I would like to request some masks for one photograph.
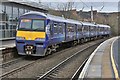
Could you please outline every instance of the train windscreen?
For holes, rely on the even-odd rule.
[[[33,19],[34,20],[30,19],[22,19],[20,22],[18,30],[24,30],[37,31],[44,31],[45,30],[44,26],[45,28],[45,21],[43,20],[35,19],[37,20]]]

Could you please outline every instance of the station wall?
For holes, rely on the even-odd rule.
[[[20,16],[25,13],[31,11],[36,11],[45,12],[47,11],[39,8],[36,8],[32,6],[25,5],[12,2],[3,2],[5,3],[0,3],[0,32],[1,36],[0,34],[0,39],[9,39],[14,38],[16,34],[16,30],[18,22],[18,20],[19,16]]]

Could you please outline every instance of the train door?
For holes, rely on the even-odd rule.
[[[50,36],[49,34],[50,40],[53,36],[53,22],[51,21],[49,25],[50,25]]]
[[[83,38],[83,26],[82,25],[78,25],[77,28],[77,32],[79,40],[81,38]]]
[[[59,37],[58,34],[58,23],[57,22],[53,22],[53,38],[52,38],[54,42],[52,43],[57,43]]]
[[[49,43],[52,44],[53,32],[53,22],[51,21],[47,24],[46,29],[46,33],[49,39]]]
[[[84,25],[80,26],[82,27],[81,34],[82,32],[82,38],[84,38]]]
[[[66,39],[66,24],[64,23],[62,24],[63,34],[64,40],[63,41],[67,40]]]
[[[64,23],[64,34],[65,38],[64,41],[66,41],[67,33],[67,25],[68,24]]]
[[[64,41],[65,37],[65,29],[64,31],[65,24],[63,23],[58,23],[58,32],[59,40],[57,41],[61,42]]]
[[[74,28],[74,40],[78,39],[77,38],[77,25],[75,23]]]
[[[88,26],[88,30],[87,30],[88,32],[88,36],[87,36],[89,39],[91,32],[90,27],[92,26]]]

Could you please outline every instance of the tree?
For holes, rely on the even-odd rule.
[[[65,18],[71,18],[72,13],[71,12],[73,8],[77,8],[76,7],[74,2],[64,2],[66,3],[61,3],[57,5],[57,10],[60,11]]]

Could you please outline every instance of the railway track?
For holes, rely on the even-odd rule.
[[[1,65],[0,63],[0,68],[5,68],[17,63],[23,59],[24,58],[26,57],[20,57],[6,62],[3,62]]]
[[[3,78],[7,78],[8,76],[13,75],[16,73],[18,73],[18,72],[23,70],[33,65],[34,65],[37,60],[33,60],[35,61],[30,61],[30,62],[25,64],[21,66],[16,68],[4,73],[1,75],[0,76],[1,80]]]
[[[71,76],[71,80],[75,80],[78,79],[81,72],[83,68],[89,57],[88,58],[84,60],[84,61],[81,65],[76,71],[72,77]]]
[[[75,60],[75,58],[76,58],[81,55],[80,54],[82,54],[84,51],[91,49],[92,47],[94,47],[99,44],[98,43],[84,48],[85,49],[80,50],[63,61],[55,66],[51,69],[45,73],[43,74],[40,74],[39,76],[37,76],[37,78],[36,78],[37,80],[46,80],[47,79],[47,80],[52,80],[57,78],[61,78],[58,76],[60,71],[61,72],[61,69],[64,68],[68,64],[72,62],[72,60]],[[82,69],[83,68],[89,57],[89,56],[86,57],[85,60],[80,64],[80,67],[77,68],[77,70],[76,70],[75,74],[72,77],[70,77],[71,80],[76,80],[78,77],[80,73],[82,71]],[[79,57],[80,58],[80,57]],[[74,64],[73,65],[74,65]],[[65,70],[64,70],[65,71]],[[56,77],[57,76],[57,77]]]
[[[10,76],[14,75],[14,74],[18,74],[20,71],[24,71],[25,69],[28,69],[30,67],[37,64],[36,63],[44,63],[44,62],[47,62],[45,60],[49,59],[49,60],[53,58],[50,58],[50,57],[53,57],[54,58],[53,56],[57,55],[57,54],[49,55],[49,56],[32,61],[30,61],[27,63],[23,65],[20,66],[7,72],[2,74],[2,75],[0,75],[0,78],[8,78]],[[46,73],[45,74],[43,74],[41,76],[39,75],[39,77],[37,76],[37,79],[40,79],[41,78],[44,79],[46,75],[51,73],[51,71],[54,72],[54,70],[56,71],[55,69],[58,69],[59,68],[59,66],[63,66],[68,63],[67,62],[69,62],[72,57],[74,60],[75,56],[81,52],[82,52],[91,46],[87,47],[75,53],[74,55],[73,55],[68,58],[66,60],[64,59],[64,61],[62,60],[62,62],[58,64],[57,67],[52,68],[53,70],[51,70],[49,69],[49,71]],[[65,51],[67,52],[70,51],[72,48],[70,48],[64,51],[64,50],[56,53],[61,53],[62,54],[63,52],[65,52]],[[76,78],[76,74],[78,74],[78,72],[80,72],[79,69],[77,73],[77,70],[76,70],[76,74],[73,74],[73,76],[72,76],[74,78],[75,75],[75,78]],[[92,43],[86,43],[89,44],[93,46]],[[98,42],[100,43],[100,41],[96,42],[96,44],[98,44]],[[41,66],[45,67],[42,64]],[[41,71],[41,73],[45,73]],[[80,67],[81,70],[82,66]],[[85,61],[82,61],[85,62]],[[47,73],[50,72],[50,73]],[[47,65],[47,66],[49,66]],[[36,79],[36,77],[35,78]],[[74,47],[73,47],[74,48]],[[50,58],[50,59],[49,58]],[[54,64],[55,65],[55,64]],[[46,67],[47,68],[47,67]]]

